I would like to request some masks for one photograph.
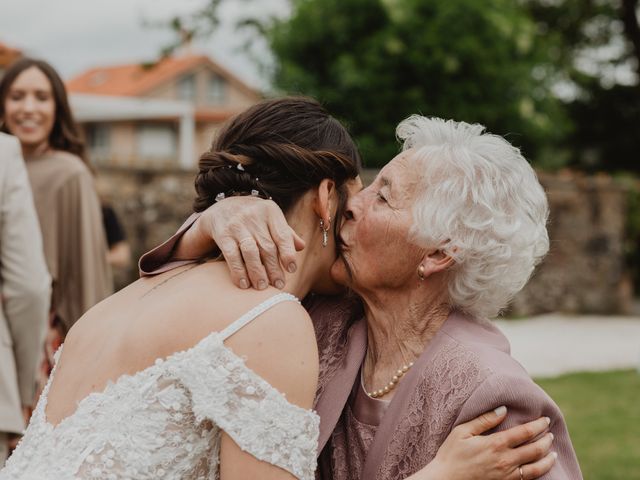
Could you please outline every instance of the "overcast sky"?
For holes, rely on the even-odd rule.
[[[25,54],[42,58],[50,62],[66,80],[90,67],[151,60],[156,58],[161,48],[171,40],[171,32],[143,27],[144,20],[160,20],[170,18],[173,14],[193,11],[206,0],[0,0],[0,42],[21,49]],[[246,39],[246,34],[236,32],[233,26],[235,20],[243,16],[244,9],[251,8],[251,14],[287,15],[287,0],[225,0],[220,14],[226,20],[216,34],[206,41],[195,44],[193,48],[197,53],[205,53],[228,68],[253,86],[265,87],[266,83],[253,63],[246,54],[239,51]],[[267,50],[258,48],[258,54],[266,54]]]
[[[144,20],[165,20],[177,13],[193,12],[207,0],[0,0],[0,41],[23,50],[26,54],[47,59],[67,79],[90,67],[153,60],[172,37],[171,32],[144,27]],[[277,15],[286,16],[288,12],[288,0],[223,0],[221,14],[224,21],[218,32],[209,39],[194,45],[194,51],[204,53],[221,63],[253,86],[264,89],[269,85],[247,54],[239,51],[246,39],[246,33],[235,31],[234,24],[248,9],[251,16]],[[631,84],[637,81],[635,73],[628,65],[603,65],[593,60],[601,55],[596,52],[589,52],[579,60],[583,70],[598,73],[609,83]],[[268,58],[268,49],[258,45],[254,52],[259,56]],[[606,57],[620,45],[600,49]]]

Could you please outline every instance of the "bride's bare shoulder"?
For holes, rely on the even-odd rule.
[[[102,307],[107,310],[123,312],[124,304],[129,317],[126,326],[127,334],[123,337],[133,345],[142,337],[150,356],[163,357],[177,351],[188,349],[213,332],[221,331],[255,306],[281,292],[273,288],[261,291],[239,289],[230,282],[226,265],[219,263],[209,263],[201,265],[184,267],[150,279],[142,279],[123,292],[119,301]],[[309,409],[313,402],[318,374],[318,355],[314,329],[308,313],[298,302],[284,301],[269,309],[224,342],[236,354],[246,359],[246,365],[288,397],[289,401]]]
[[[247,366],[285,395],[289,401],[304,408],[312,408],[316,390],[319,370],[317,344],[313,325],[307,312],[298,302],[286,301],[277,304],[262,314],[237,333],[224,342],[238,355],[245,357]],[[270,294],[278,294],[274,288]]]
[[[287,396],[288,400],[306,409],[312,406],[318,378],[318,353],[314,328],[308,313],[297,301],[283,301],[271,307],[224,342],[236,354],[245,358],[247,366]],[[222,330],[256,306],[281,292],[271,287],[262,291],[237,289],[230,281],[226,264],[207,264],[193,271],[188,282],[190,292],[178,301],[186,322],[184,335],[204,336],[209,332]]]

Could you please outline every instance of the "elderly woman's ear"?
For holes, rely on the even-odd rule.
[[[425,251],[424,255],[417,269],[418,279],[423,280],[430,276],[444,271],[451,267],[455,262],[454,258],[442,249],[430,249]]]

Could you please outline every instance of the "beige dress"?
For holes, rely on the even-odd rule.
[[[368,453],[375,438],[377,430],[383,419],[390,402],[386,400],[372,398],[365,392],[361,374],[357,379],[337,425],[329,442],[332,454],[321,457],[320,462],[322,466],[321,470],[327,476],[336,480],[363,478],[362,472]]]
[[[84,312],[113,292],[112,274],[106,258],[107,248],[100,207],[92,175],[84,163],[76,156],[66,152],[52,151],[39,156],[25,159],[42,233],[46,261],[53,281],[52,306],[67,331]]]

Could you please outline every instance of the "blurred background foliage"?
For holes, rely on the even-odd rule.
[[[245,0],[248,14],[237,26],[253,28],[256,38],[267,44],[273,56],[267,61],[274,93],[299,93],[316,97],[350,126],[369,168],[384,165],[399,149],[392,133],[398,122],[413,112],[485,124],[490,131],[507,136],[536,165],[549,171],[569,166],[590,172],[640,171],[637,149],[640,143],[640,28],[638,24],[638,0],[410,0],[289,0],[291,14],[284,17],[253,18],[250,13],[252,0]],[[166,24],[177,33],[174,47],[191,38],[209,34],[217,26],[219,6],[225,0],[205,0],[191,16],[170,18]]]
[[[236,26],[251,29],[254,40],[266,45],[271,55],[262,62],[274,93],[303,94],[318,98],[332,113],[347,124],[358,143],[367,167],[381,167],[397,153],[399,146],[393,134],[396,124],[412,113],[483,123],[491,132],[507,136],[537,168],[552,171],[568,168],[589,173],[604,172],[625,178],[629,196],[627,244],[627,262],[636,288],[640,290],[640,198],[638,178],[640,171],[640,0],[288,0],[290,13],[285,16],[252,17],[251,3],[259,0],[244,0],[248,13]],[[190,15],[170,18],[164,26],[176,32],[176,41],[163,51],[163,55],[196,37],[209,35],[218,24],[221,0],[202,0],[201,7]]]
[[[532,74],[535,68],[545,69],[545,40],[536,41],[535,24],[527,13],[511,0],[449,0],[445,2],[426,2],[422,0],[324,0],[297,2],[291,18],[274,24],[268,32],[270,44],[277,60],[274,78],[275,85],[284,91],[310,94],[324,101],[331,111],[349,123],[368,166],[381,166],[398,152],[392,133],[399,121],[413,113],[459,119],[485,124],[494,132],[508,135],[511,141],[525,148],[530,155],[541,156],[546,148],[560,139],[567,121],[557,99],[551,95],[546,74],[537,78]]]

